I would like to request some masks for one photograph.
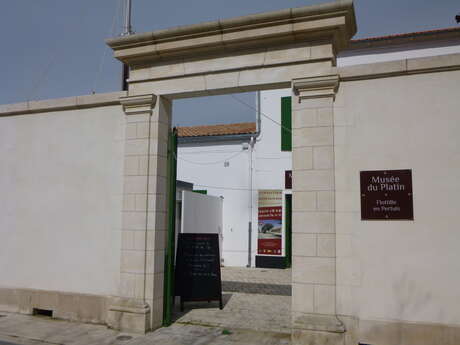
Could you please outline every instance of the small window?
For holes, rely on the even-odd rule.
[[[282,124],[281,131],[281,151],[292,151],[292,114],[291,97],[281,97],[281,126]]]

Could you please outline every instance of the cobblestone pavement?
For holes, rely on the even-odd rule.
[[[263,269],[224,267],[222,271],[224,308],[220,311],[218,302],[189,302],[185,303],[184,313],[179,311],[179,301],[176,302],[174,317],[177,323],[185,324],[204,325],[216,327],[225,327],[235,329],[246,329],[277,332],[286,334],[290,333],[291,303],[291,270],[271,269]]]
[[[222,281],[234,281],[252,283],[272,284],[287,285],[291,285],[291,269],[266,269],[256,268],[234,267],[222,267],[221,271],[222,277]]]
[[[230,292],[237,292],[253,294],[276,295],[291,296],[291,285],[266,284],[258,283],[237,282],[229,281],[222,281],[222,287],[223,291]]]
[[[202,345],[214,344],[219,345],[290,345],[290,335],[270,332],[262,332],[243,330],[228,330],[221,328],[176,324],[166,328],[161,328],[145,335],[121,333],[101,325],[84,324],[25,315],[5,313],[0,313],[7,316],[0,318],[0,344],[43,345],[51,344],[74,345]]]

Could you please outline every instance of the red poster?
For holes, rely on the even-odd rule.
[[[258,222],[258,254],[269,255],[282,255],[282,192],[279,190],[260,190],[259,195]]]

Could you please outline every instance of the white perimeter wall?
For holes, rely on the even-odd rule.
[[[339,314],[354,315],[370,320],[401,320],[460,324],[460,259],[459,255],[460,233],[459,229],[460,161],[460,99],[459,95],[460,71],[438,73],[424,74],[341,83],[335,105],[336,209],[337,253],[337,301]],[[414,201],[414,221],[360,221],[360,200],[359,171],[364,170],[380,170],[384,169],[412,169]]]
[[[0,239],[0,286],[98,294],[115,294],[118,283],[119,269],[123,160],[124,121],[121,106],[104,107],[5,117],[0,117]]]
[[[421,57],[436,56],[451,54],[460,53],[460,45],[458,39],[453,39],[451,40],[437,41],[412,43],[411,45],[405,44],[392,46],[373,48],[367,48],[352,50],[347,50],[339,54],[337,61],[337,66],[345,66],[390,61]]]

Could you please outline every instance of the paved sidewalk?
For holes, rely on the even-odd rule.
[[[205,345],[209,344],[224,345],[290,345],[291,289],[291,270],[242,268],[226,268],[222,269],[224,309],[220,310],[217,302],[200,302],[186,303],[184,312],[179,312],[179,303],[176,303],[175,319],[176,323],[169,327],[160,329],[144,335],[120,333],[103,325],[83,324],[41,317],[0,312],[0,345],[10,344],[33,345],[59,344],[66,345],[125,345],[142,345],[147,344],[170,345]]]
[[[223,298],[224,306],[223,311],[219,309],[218,302],[186,302],[184,312],[179,312],[179,300],[177,298],[173,317],[177,323],[199,325],[237,329],[247,329],[261,331],[268,331],[286,334],[291,334],[291,270],[229,267],[223,267],[222,272]]]
[[[101,325],[84,324],[32,316],[6,313],[1,312],[0,321],[0,344],[43,345],[51,344],[74,345],[107,345],[111,344],[118,345],[206,345],[210,344],[223,345],[288,345],[290,341],[290,335],[265,332],[238,330],[225,330],[221,328],[175,324],[170,327],[161,329],[144,335],[121,333]]]
[[[256,268],[234,267],[222,267],[221,271],[222,275],[222,281],[233,281],[253,283],[273,284],[284,285],[291,285],[291,269],[274,269]]]
[[[222,267],[222,287],[224,292],[236,292],[257,294],[272,295],[291,296],[291,269],[266,269],[254,268],[230,267]]]

